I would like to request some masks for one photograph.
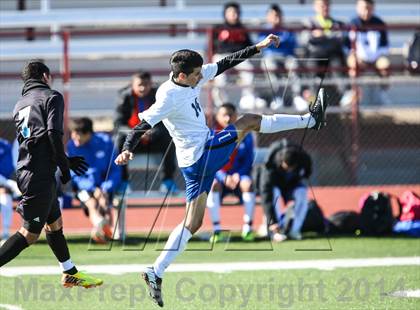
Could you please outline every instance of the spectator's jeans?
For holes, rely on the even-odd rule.
[[[252,86],[254,77],[253,71],[254,67],[251,61],[248,59],[235,66],[234,68],[239,71],[239,75],[241,80],[241,85],[244,87],[242,93],[243,96],[253,94],[253,90]],[[226,74],[221,74],[215,78],[213,92],[212,90],[213,99],[216,105],[219,106],[224,103],[228,102],[232,102],[232,98],[229,98],[227,92],[223,90],[227,83],[227,79]],[[231,54],[214,54],[212,62],[215,63],[225,57]]]
[[[379,76],[384,77],[388,77],[389,73],[390,61],[387,56],[380,56],[376,61],[372,63],[363,61],[362,59],[358,58],[355,57],[354,54],[350,54],[347,59],[347,63],[349,68],[349,75],[352,77],[356,77],[356,62],[357,60],[358,69],[362,71],[368,68],[372,68],[375,69]]]
[[[286,214],[284,214],[280,211],[280,207],[278,204],[280,197],[283,197],[284,202],[287,203],[290,201],[294,201],[293,214],[293,223],[289,233],[295,234],[300,232],[308,210],[308,203],[307,186],[302,185],[282,194],[280,188],[276,187],[273,190],[273,207],[276,213],[278,222],[282,227],[282,222],[285,218]]]
[[[176,158],[175,151],[175,147],[170,136],[163,123],[159,123],[149,131],[151,132],[147,134],[148,136],[148,143],[142,143],[140,142],[134,151],[134,153],[144,153],[142,154],[151,153],[161,153],[166,156],[163,159],[163,165],[162,180],[169,179],[173,179],[176,167],[175,158]],[[126,137],[126,132],[118,132],[117,140],[116,142],[120,151],[121,151]],[[128,171],[127,164],[123,166],[123,174],[122,176],[123,180],[128,180]]]

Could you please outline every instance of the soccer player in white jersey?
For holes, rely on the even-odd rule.
[[[310,112],[304,115],[290,115],[280,114],[268,115],[246,114],[214,136],[207,126],[203,109],[199,101],[201,88],[205,82],[213,79],[218,75],[251,57],[272,44],[279,45],[279,38],[271,33],[263,40],[255,45],[236,52],[215,63],[203,65],[203,59],[197,52],[189,50],[179,50],[171,56],[170,63],[172,72],[169,79],[158,88],[156,95],[156,102],[147,110],[139,114],[142,123],[134,128],[127,136],[122,151],[115,160],[116,164],[123,165],[128,163],[133,157],[133,152],[143,133],[162,121],[173,139],[176,149],[178,164],[183,174],[186,185],[186,214],[184,219],[171,233],[163,250],[152,267],[147,268],[142,275],[148,287],[150,295],[159,306],[163,307],[161,288],[164,271],[185,248],[187,243],[194,233],[198,231],[202,223],[206,206],[207,196],[212,184],[216,172],[227,163],[231,154],[240,141],[251,131],[255,131],[263,133],[272,133],[281,131],[308,127],[318,130],[325,126],[325,111],[327,106],[323,89],[321,89],[315,102],[310,108]]]

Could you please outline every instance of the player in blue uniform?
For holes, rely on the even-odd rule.
[[[93,133],[93,124],[90,118],[83,117],[73,120],[71,128],[71,138],[68,142],[67,147],[68,156],[83,156],[89,165],[88,171],[83,175],[72,174],[72,186],[76,193],[77,197],[82,203],[89,218],[93,226],[92,235],[92,239],[98,243],[104,243],[108,239],[112,238],[112,232],[110,227],[115,227],[113,221],[114,217],[111,211],[111,203],[114,193],[120,185],[122,173],[121,168],[114,163],[117,153],[113,143],[109,135],[102,133]]]
[[[13,214],[13,195],[18,196],[20,193],[18,189],[15,181],[11,179],[11,177],[15,170],[15,166],[13,162],[11,145],[7,140],[0,138],[0,207],[2,223],[2,233],[0,236],[0,245],[4,243],[9,237]]]
[[[207,197],[217,171],[227,163],[231,154],[236,147],[250,131],[257,131],[263,133],[272,133],[281,131],[308,127],[317,130],[321,129],[326,123],[325,118],[326,104],[324,91],[321,89],[315,102],[310,109],[310,113],[303,115],[290,115],[280,114],[268,115],[246,114],[217,134],[213,135],[207,126],[204,111],[199,101],[201,88],[205,82],[213,79],[228,69],[257,54],[263,49],[272,44],[279,44],[279,38],[271,34],[255,45],[251,46],[227,56],[216,63],[203,65],[203,58],[197,52],[189,50],[181,50],[174,53],[170,60],[172,72],[170,78],[160,86],[156,94],[156,102],[147,110],[139,114],[142,123],[137,126],[128,134],[122,150],[115,162],[120,165],[127,164],[134,156],[133,152],[143,133],[162,121],[173,139],[176,149],[177,160],[183,174],[186,186],[186,215],[183,221],[172,231],[164,248],[152,267],[147,268],[142,275],[148,287],[150,295],[159,306],[163,306],[161,291],[162,278],[165,270],[185,248],[190,238],[201,227],[206,207]]]
[[[242,238],[246,241],[251,241],[255,238],[252,229],[252,224],[255,206],[255,194],[253,190],[253,184],[251,176],[254,156],[254,140],[253,136],[250,132],[237,147],[229,158],[229,162],[217,172],[211,190],[208,195],[207,205],[213,225],[213,234],[210,240],[211,243],[223,240],[223,234],[221,234],[220,217],[220,208],[223,197],[229,194],[233,194],[240,198],[241,202],[244,206],[245,212],[243,217],[244,223],[242,229]],[[234,123],[237,119],[236,107],[230,103],[224,103],[218,108],[215,118],[216,121],[215,132],[219,132],[230,124]]]

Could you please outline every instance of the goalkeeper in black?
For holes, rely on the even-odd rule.
[[[22,198],[17,208],[23,219],[23,226],[4,243],[0,250],[0,267],[12,260],[23,250],[30,245],[36,242],[42,230],[45,229],[47,241],[63,270],[62,285],[66,287],[78,286],[91,287],[101,285],[103,281],[78,271],[71,260],[66,240],[63,234],[61,213],[57,197],[57,187],[55,175],[58,166],[61,174],[60,178],[63,185],[70,180],[70,170],[79,175],[84,174],[88,167],[83,157],[66,157],[62,141],[63,131],[64,99],[60,93],[51,89],[52,79],[49,68],[41,61],[34,60],[27,63],[22,72],[23,85],[22,96],[15,106],[13,116],[16,126],[16,132],[19,145],[19,151],[16,174],[18,186],[22,194]]]

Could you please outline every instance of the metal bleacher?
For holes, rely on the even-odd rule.
[[[174,25],[192,30],[221,22],[222,7],[218,5],[167,6],[163,7],[154,6],[142,7],[117,7],[75,8],[76,2],[71,8],[51,9],[46,11],[38,10],[16,11],[0,10],[0,27],[3,31],[21,29],[32,27],[38,30],[43,30],[47,29],[54,32],[70,27],[75,30],[80,29],[107,29],[123,27],[133,27],[144,29],[166,25]],[[205,34],[192,32],[184,32],[180,35],[174,36],[163,34],[135,36],[113,35],[87,38],[83,37],[72,38],[70,46],[70,54],[72,58],[83,59],[146,57],[165,56],[180,48],[191,48],[201,52],[205,50],[206,41]],[[0,46],[0,60],[4,61],[15,60],[24,60],[30,58],[58,59],[62,57],[62,44],[56,35],[49,39],[38,39],[34,41],[20,40],[5,38]],[[418,23],[420,15],[420,5],[418,10],[411,4],[382,4],[377,6],[377,14],[390,23],[395,22]],[[287,24],[299,24],[306,18],[313,15],[312,5],[287,4],[283,6]],[[243,22],[251,27],[256,27],[264,21],[267,6],[259,4],[243,5],[242,14]],[[401,49],[411,36],[406,32],[391,33],[391,54],[401,54]],[[346,22],[354,13],[354,4],[334,4],[332,8],[332,15]],[[57,3],[52,0],[51,5]]]

